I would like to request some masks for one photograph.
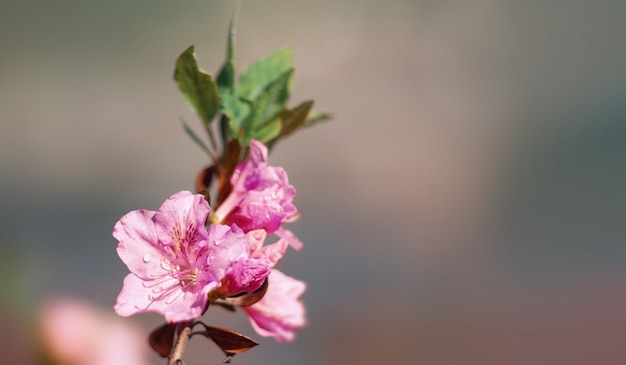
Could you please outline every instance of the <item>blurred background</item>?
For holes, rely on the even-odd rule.
[[[296,134],[276,147],[269,163],[285,167],[299,194],[296,201],[303,218],[289,227],[306,243],[302,252],[290,252],[279,266],[285,273],[306,281],[307,326],[289,346],[262,339],[262,346],[234,358],[234,364],[625,364],[626,327],[626,73],[626,3],[618,1],[395,0],[391,1],[305,0],[246,0],[240,18],[235,58],[239,69],[287,44],[295,49],[296,80],[290,106],[313,97],[317,108],[333,112],[334,120]],[[57,0],[2,0],[0,6],[0,348],[5,363],[36,364],[37,317],[46,301],[66,295],[82,298],[109,314],[128,271],[117,255],[111,228],[125,212],[141,208],[154,210],[175,191],[193,188],[194,175],[209,161],[182,131],[180,116],[199,131],[200,124],[181,99],[172,78],[175,59],[188,45],[195,44],[201,66],[214,74],[224,58],[226,34],[233,3],[227,0]],[[220,363],[223,357],[212,343],[193,339],[186,357],[188,365]],[[211,310],[204,319],[258,338],[243,315]],[[159,315],[147,314],[125,319],[146,334],[163,320]],[[155,355],[149,355],[150,364],[165,364]]]

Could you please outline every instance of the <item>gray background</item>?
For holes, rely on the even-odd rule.
[[[626,4],[618,1],[444,1],[250,0],[243,3],[235,55],[239,68],[288,44],[295,49],[296,79],[291,105],[313,97],[318,108],[334,112],[334,120],[299,133],[278,145],[269,162],[285,167],[299,194],[295,202],[304,215],[291,227],[306,244],[302,252],[290,252],[279,267],[309,284],[305,295],[309,324],[290,346],[269,341],[234,360],[236,364],[625,364],[623,339],[626,334],[625,160],[626,146]],[[0,1],[0,347],[16,363],[32,363],[32,337],[38,308],[46,299],[66,294],[80,296],[110,311],[127,270],[116,254],[111,229],[119,217],[136,208],[156,209],[173,192],[192,188],[195,173],[209,161],[185,135],[178,118],[182,116],[199,131],[200,124],[183,103],[171,78],[175,59],[188,45],[195,44],[202,68],[214,73],[223,60],[231,0],[114,0]],[[256,336],[244,317],[212,309],[204,319]],[[193,340],[187,364],[220,363],[221,354],[201,340]],[[149,330],[162,319],[148,313],[128,320]]]

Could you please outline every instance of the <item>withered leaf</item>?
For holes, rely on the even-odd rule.
[[[236,306],[249,306],[254,304],[263,298],[268,288],[268,280],[266,279],[262,285],[262,286],[253,292],[238,296],[222,299],[222,303]]]
[[[222,156],[221,165],[218,176],[217,187],[219,194],[217,198],[217,205],[215,208],[216,210],[231,192],[230,178],[236,166],[239,162],[239,157],[241,153],[241,146],[237,140],[231,140],[227,145],[224,152],[224,156]]]
[[[236,312],[236,307],[233,305],[224,302],[216,301],[218,302],[214,302],[214,304],[218,305],[223,308],[231,312]]]
[[[216,168],[214,165],[210,165],[199,172],[196,178],[195,185],[197,193],[202,193],[209,190],[211,183],[214,172],[215,174]]]
[[[202,322],[198,322],[203,326],[205,330],[197,333],[202,334],[214,341],[214,342],[227,356],[231,357],[236,354],[244,352],[259,344],[252,339],[240,333],[227,329],[218,327],[208,326]]]
[[[149,343],[153,350],[154,350],[162,357],[168,357],[170,353],[174,343],[174,337],[176,330],[176,324],[165,323],[165,324],[159,327],[152,332],[149,337]]]

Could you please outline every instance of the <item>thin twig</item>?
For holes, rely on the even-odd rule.
[[[185,323],[181,323],[177,325],[177,330],[178,336],[175,344],[169,356],[168,361],[168,365],[179,365],[184,364],[182,357],[184,351],[189,340],[192,329],[192,325],[189,321]]]

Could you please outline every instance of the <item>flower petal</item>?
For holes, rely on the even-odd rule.
[[[285,275],[281,272],[277,270],[272,270],[269,279],[269,287],[264,297],[258,302],[248,307],[241,307],[249,316],[250,321],[255,330],[262,336],[269,337],[273,337],[280,342],[287,342],[292,341],[295,337],[295,332],[306,324],[304,304],[297,298],[303,293],[306,288],[305,283]]]
[[[251,293],[258,289],[265,281],[270,272],[268,266],[264,260],[254,259],[240,259],[233,263],[230,269],[222,280],[222,286],[219,291],[226,296],[232,296],[243,293]]]
[[[258,251],[262,248],[267,235],[267,232],[263,229],[259,229],[253,230],[245,234],[249,242],[250,246],[250,252],[253,257],[254,253]]]
[[[256,140],[251,140],[249,144],[250,151],[249,156],[250,163],[255,166],[266,166],[268,157],[268,150],[266,146],[262,143]]]
[[[296,194],[295,188],[290,185],[285,170],[279,167],[267,167],[267,146],[257,141],[250,141],[250,152],[248,158],[237,166],[231,178],[232,189],[229,195],[215,212],[216,219],[223,224],[236,224],[246,232],[257,229],[265,229],[268,233],[272,233],[278,229],[283,222],[293,219],[298,213],[297,208],[291,203]]]
[[[184,250],[189,246],[207,240],[207,234],[205,229],[197,229],[201,227],[204,228],[207,216],[210,210],[208,203],[201,194],[193,194],[188,191],[182,191],[173,195],[164,202],[154,215],[153,219],[156,229],[158,239],[163,245],[170,246],[175,246],[179,249]]]
[[[238,195],[245,193],[245,191],[249,189],[250,179],[256,180],[253,175],[260,169],[267,167],[268,152],[267,148],[263,143],[251,139],[249,147],[249,154],[245,161],[237,165],[231,177],[232,192]]]
[[[153,283],[147,282],[130,273],[125,279],[123,288],[118,297],[114,309],[117,314],[123,316],[129,316],[140,313],[155,312],[164,315],[166,320],[171,323],[192,320],[202,315],[208,300],[207,295],[208,291],[216,287],[219,283],[211,283],[199,291],[184,290],[178,281],[168,275],[155,279]]]
[[[300,250],[302,248],[303,244],[294,233],[293,234],[290,230],[282,229],[284,228],[280,228],[274,232],[276,235],[285,240],[296,250]]]
[[[254,254],[254,257],[264,259],[269,267],[272,268],[283,258],[287,248],[289,244],[287,240],[279,239],[278,241],[272,244],[262,247],[258,252]]]
[[[236,225],[229,226],[220,224],[211,224],[208,229],[209,241],[209,259],[211,267],[215,270],[219,271],[220,278],[225,274],[225,270],[227,270],[232,262],[242,258],[247,258],[249,254],[249,242],[241,229]]]
[[[160,267],[160,259],[164,256],[160,250],[152,218],[154,215],[154,211],[142,210],[136,210],[128,213],[121,218],[116,224],[113,231],[113,235],[119,242],[117,248],[118,255],[131,271],[141,278],[148,279],[155,275],[159,274],[163,271]]]

